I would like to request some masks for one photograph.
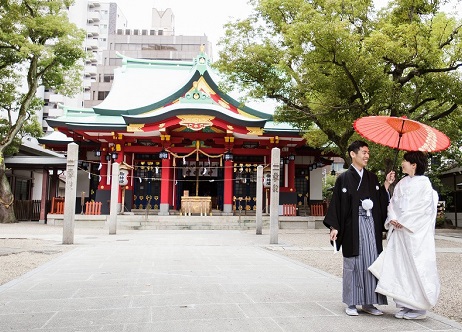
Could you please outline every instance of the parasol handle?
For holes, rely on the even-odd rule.
[[[399,151],[398,147],[397,149],[396,147],[396,151],[394,159],[392,169],[390,170],[395,170],[397,159]]]
[[[398,155],[399,151],[400,142],[402,137],[404,125],[405,121],[403,119],[401,129],[399,133],[399,135],[398,144],[397,144],[395,157],[393,163],[392,170],[396,169],[395,168]]]

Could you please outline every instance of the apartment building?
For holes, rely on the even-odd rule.
[[[127,27],[128,22],[120,7],[116,3],[86,0],[76,0],[74,5],[70,6],[68,12],[69,20],[86,31],[86,38],[82,46],[86,50],[88,55],[83,65],[82,80],[82,87],[79,93],[72,97],[67,97],[57,93],[43,86],[38,89],[37,96],[43,98],[44,102],[42,113],[38,115],[42,122],[43,131],[48,132],[52,131],[45,120],[49,117],[53,118],[62,115],[62,110],[57,106],[60,104],[71,105],[75,107],[84,107],[84,100],[91,98],[90,90],[92,82],[97,81],[97,66],[102,60],[102,51],[107,49],[108,41],[108,36],[115,33],[117,29],[123,29]]]

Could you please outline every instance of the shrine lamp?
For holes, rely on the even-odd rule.
[[[162,150],[159,154],[159,158],[162,159],[168,159],[168,152],[164,150]]]
[[[225,161],[232,161],[233,159],[233,155],[228,149],[228,151],[224,153],[223,157]]]

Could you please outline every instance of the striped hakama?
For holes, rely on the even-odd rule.
[[[368,267],[373,263],[378,256],[374,232],[374,223],[372,215],[367,216],[366,211],[360,205],[359,210],[359,255],[352,257],[344,257],[343,266],[343,302],[348,305],[383,304],[387,304],[387,300],[386,296],[376,293],[375,291],[377,283],[377,279],[368,271]]]

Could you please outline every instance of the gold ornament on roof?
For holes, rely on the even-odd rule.
[[[255,135],[259,136],[263,135],[263,129],[259,127],[247,127],[245,128],[249,131],[248,132],[247,134],[251,135]]]
[[[192,115],[182,115],[177,117],[181,120],[179,124],[184,126],[192,130],[197,131],[204,129],[204,128],[212,126],[212,120],[216,118],[214,116],[204,115],[196,115],[190,114]]]
[[[127,132],[138,132],[142,131],[142,129],[144,126],[144,124],[131,124],[127,125]]]

